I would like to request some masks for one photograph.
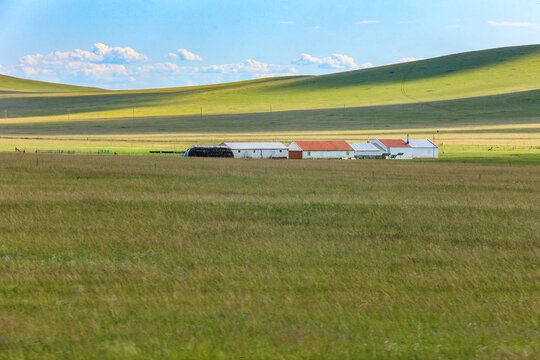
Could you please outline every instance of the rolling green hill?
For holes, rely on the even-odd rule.
[[[540,45],[493,49],[459,54],[413,62],[321,76],[282,77],[207,86],[148,90],[99,92],[95,89],[68,87],[64,89],[61,85],[31,82],[10,78],[12,85],[0,83],[0,90],[27,91],[33,86],[41,91],[51,90],[49,94],[5,94],[0,97],[0,107],[9,109],[12,117],[52,117],[65,114],[68,107],[72,113],[78,113],[77,119],[129,117],[135,107],[137,116],[154,116],[199,114],[202,108],[204,114],[229,114],[277,111],[338,108],[423,102],[485,96],[540,89]],[[59,91],[76,91],[67,93]]]
[[[0,75],[0,93],[23,92],[43,93],[52,92],[78,92],[99,91],[103,91],[103,89],[62,84],[53,83],[22,79],[4,75]]]
[[[194,142],[218,143],[224,139],[287,141],[294,137],[333,138],[363,141],[369,136],[402,136],[413,131],[420,136],[430,136],[436,129],[447,133],[445,144],[534,146],[540,143],[540,44],[470,52],[407,63],[319,76],[297,76],[270,78],[223,84],[191,87],[124,91],[111,91],[37,82],[6,77],[0,77],[0,133],[0,148],[11,149],[16,145],[36,149],[35,141],[47,140],[47,148],[76,148],[93,149],[97,146],[124,150],[130,141],[138,142],[130,148],[139,153],[148,147],[140,141],[151,142],[153,148],[182,148]],[[101,141],[100,145],[81,145],[80,140]]]

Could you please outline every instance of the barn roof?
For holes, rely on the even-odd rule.
[[[410,145],[406,143],[407,142],[402,139],[376,139],[384,145],[389,148],[402,148],[411,147]]]
[[[409,141],[409,145],[414,148],[436,148],[437,146],[427,139],[410,139]]]
[[[372,143],[349,143],[355,151],[377,151],[382,152],[383,150],[374,144]]]
[[[295,141],[296,145],[297,145],[304,151],[355,151],[346,141]]]
[[[287,150],[287,146],[280,142],[225,142],[220,145],[227,146],[233,150],[276,150],[274,149],[281,150]]]

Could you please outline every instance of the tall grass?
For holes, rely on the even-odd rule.
[[[540,314],[539,264],[540,168],[536,166],[481,165],[441,163],[403,163],[391,161],[255,161],[145,157],[40,155],[38,165],[34,154],[0,154],[0,358],[134,359],[217,358],[275,359],[280,358],[535,358],[540,351],[537,320]]]

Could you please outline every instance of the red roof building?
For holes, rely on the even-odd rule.
[[[385,151],[385,152],[390,159],[412,159],[412,148],[407,142],[402,139],[375,139],[372,143]]]
[[[289,159],[354,159],[354,149],[345,141],[294,141],[288,146],[289,152]]]
[[[395,148],[406,147],[410,147],[410,146],[407,142],[402,139],[377,139],[377,140],[388,148]]]
[[[305,151],[355,151],[346,141],[293,141],[300,148]]]

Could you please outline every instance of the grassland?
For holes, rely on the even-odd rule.
[[[354,161],[281,161],[190,159],[146,156],[44,155],[28,154],[0,154],[0,358],[143,359],[201,358],[205,359],[384,358],[537,358],[539,353],[540,265],[540,167],[499,164],[467,164],[438,162]]]
[[[102,89],[91,87],[85,87],[54,83],[21,79],[4,75],[0,75],[0,93],[56,93],[79,92],[89,92],[106,91]]]
[[[129,91],[110,91],[0,77],[0,151],[27,150],[24,154],[0,154],[0,359],[140,359],[451,358],[537,358],[540,353],[539,329],[540,307],[540,117],[540,45],[459,54],[412,63],[317,77],[287,77],[199,87]],[[147,154],[149,149],[182,150],[193,144],[241,140],[344,139],[357,142],[380,137],[407,136],[432,138],[440,147],[439,161],[255,161],[180,158],[176,156],[114,156],[37,154],[36,150],[74,150],[82,154],[104,149],[124,154]]]
[[[139,116],[199,115],[202,106],[204,114],[234,114],[268,112],[270,107],[275,111],[341,108],[345,105],[351,107],[412,103],[468,98],[534,90],[539,89],[540,67],[540,45],[531,45],[465,53],[414,62],[321,76],[282,77],[215,85],[179,88],[108,92],[52,92],[35,94],[12,91],[13,85],[5,87],[0,80],[0,90],[6,89],[1,105],[11,109],[11,118],[64,119],[68,109],[77,114],[77,119],[114,118],[131,117],[133,107]],[[20,79],[22,87],[27,83]],[[49,84],[45,84],[44,89],[49,88]]]
[[[520,152],[540,144],[538,128],[540,109],[540,44],[458,54],[415,62],[321,76],[301,76],[264,79],[235,83],[194,87],[127,91],[108,91],[73,87],[57,88],[50,84],[0,77],[0,117],[0,150],[11,151],[16,147],[33,151],[37,149],[66,149],[87,152],[105,148],[122,153],[144,153],[151,149],[184,149],[192,143],[218,143],[224,140],[280,140],[330,138],[364,141],[369,137],[389,136],[402,137],[407,135],[433,138],[433,131],[440,131],[436,143],[457,150],[460,146],[499,147],[503,148],[518,147]]]

